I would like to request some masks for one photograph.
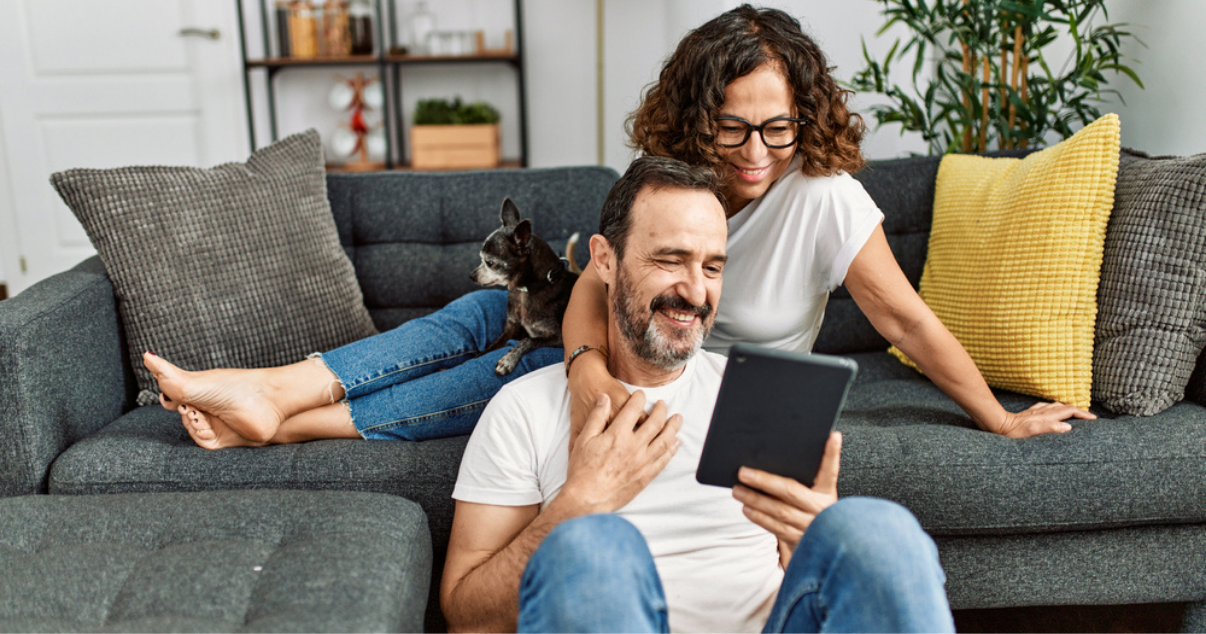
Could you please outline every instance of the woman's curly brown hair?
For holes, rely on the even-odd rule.
[[[649,155],[674,157],[692,164],[708,165],[716,169],[724,162],[716,148],[714,119],[725,101],[725,86],[770,61],[784,71],[792,89],[798,117],[808,119],[795,152],[803,158],[802,172],[810,176],[826,176],[842,171],[853,174],[865,164],[859,145],[866,127],[861,117],[848,111],[845,100],[851,92],[840,88],[831,76],[823,53],[811,38],[804,34],[798,21],[780,9],[757,9],[747,4],[728,11],[687,34],[663,68],[657,81],[647,88],[641,103],[626,121],[630,147]]]

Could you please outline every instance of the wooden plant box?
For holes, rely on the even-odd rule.
[[[436,170],[494,168],[499,166],[501,154],[499,124],[471,124],[467,125],[414,125],[411,129],[411,146],[412,168],[422,170]]]

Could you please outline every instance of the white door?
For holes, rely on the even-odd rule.
[[[235,2],[223,0],[0,0],[0,167],[0,216],[0,253],[10,296],[42,278],[71,267],[95,252],[83,230],[49,183],[51,173],[75,167],[107,168],[129,165],[179,165],[206,166],[246,158],[248,147]]]

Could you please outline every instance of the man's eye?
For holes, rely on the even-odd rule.
[[[744,132],[744,126],[734,125],[720,125],[720,132],[728,134],[738,134]]]
[[[784,135],[789,132],[789,128],[784,125],[776,125],[766,129],[767,134],[780,135]]]

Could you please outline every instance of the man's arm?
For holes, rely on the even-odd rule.
[[[644,412],[645,394],[638,390],[609,424],[610,402],[606,396],[600,397],[571,453],[566,482],[559,494],[540,512],[539,505],[513,507],[457,502],[447,558],[441,585],[441,603],[450,631],[514,631],[517,625],[519,584],[525,565],[549,531],[565,520],[589,514],[613,512],[628,503],[664,468],[679,447],[676,434],[681,425],[681,416],[666,417],[666,405],[659,401],[646,416]]]
[[[441,604],[451,632],[466,631],[488,632],[515,631],[517,620],[519,582],[526,563],[552,527],[569,517],[558,518],[559,512],[552,504],[541,514],[538,505],[513,507],[479,504],[457,501],[451,536],[441,587]]]

